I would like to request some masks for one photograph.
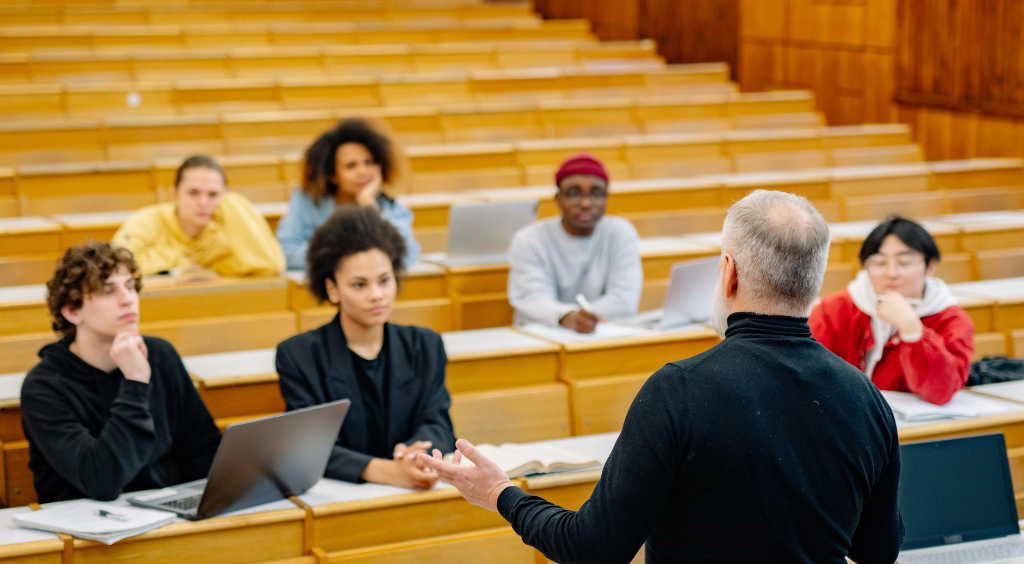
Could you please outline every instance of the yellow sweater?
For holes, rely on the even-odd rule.
[[[284,270],[285,262],[282,250],[264,218],[243,195],[229,191],[224,196],[211,220],[197,237],[191,239],[181,230],[174,203],[163,203],[144,207],[133,214],[119,229],[111,241],[115,246],[125,247],[133,253],[143,275],[149,275],[194,263],[213,270],[223,276],[274,275]]]

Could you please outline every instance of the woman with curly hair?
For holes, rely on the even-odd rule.
[[[431,329],[393,324],[388,321],[394,307],[406,244],[398,230],[371,207],[344,206],[335,212],[314,234],[308,246],[308,275],[310,292],[322,302],[330,302],[338,307],[338,315],[326,325],[288,339],[277,346],[276,365],[282,395],[289,411],[346,398],[352,403],[326,469],[326,477],[355,482],[376,482],[411,488],[430,488],[438,479],[415,456],[433,447],[447,453],[454,451],[453,428],[448,412],[451,401],[445,383],[447,358],[441,337]]]
[[[408,208],[388,195],[386,190],[396,178],[396,157],[391,141],[363,119],[351,118],[342,121],[334,128],[321,135],[307,150],[304,157],[302,184],[292,192],[287,213],[278,224],[276,234],[286,257],[287,267],[291,269],[304,269],[307,247],[315,229],[326,221],[338,206],[355,205],[378,210],[382,217],[396,227],[404,239],[406,247],[405,266],[410,266],[418,260],[419,248],[412,231],[413,214]]]

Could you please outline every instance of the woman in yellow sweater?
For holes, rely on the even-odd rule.
[[[126,248],[133,253],[143,276],[181,268],[205,268],[225,276],[273,275],[283,271],[285,264],[283,253],[264,217],[240,194],[227,191],[225,174],[221,166],[210,157],[201,155],[187,158],[177,171],[172,201],[144,207],[133,214],[120,228],[111,240],[114,245]]]

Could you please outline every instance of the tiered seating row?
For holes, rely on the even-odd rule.
[[[547,40],[525,40],[364,45],[244,47],[183,50],[127,50],[102,52],[13,53],[0,55],[0,83],[53,83],[70,84],[90,82],[281,77],[296,76],[341,76],[355,74],[411,73],[436,71],[487,70],[568,66],[580,64],[620,64],[637,59],[650,59],[650,63],[661,63],[650,41],[601,43],[577,39],[551,39]]]
[[[379,106],[442,104],[520,100],[572,100],[580,97],[647,96],[734,92],[735,86],[724,81],[728,69],[723,65],[707,65],[671,67],[652,66],[645,63],[607,69],[570,68],[558,69],[487,71],[385,75],[322,76],[246,79],[161,81],[59,85],[0,85],[0,102],[4,103],[4,113],[10,117],[58,118],[63,117],[103,117],[125,112],[135,115],[217,114],[225,112],[312,109],[361,108]]]
[[[22,26],[0,27],[0,53],[22,53],[45,50],[58,51],[145,49],[319,45],[386,44],[401,43],[430,43],[527,39],[593,39],[587,20],[541,20],[535,16],[508,19],[482,19],[459,21],[281,23],[215,23],[150,26]]]
[[[135,25],[142,26],[186,24],[200,19],[211,23],[260,22],[270,21],[277,22],[392,21],[417,21],[437,19],[454,20],[493,18],[536,17],[528,2],[488,4],[472,0],[434,0],[405,4],[385,0],[337,1],[290,0],[278,2],[259,0],[245,3],[244,9],[236,4],[225,2],[209,2],[157,4],[93,3],[82,5],[7,6],[0,8],[0,19],[5,26],[26,25]]]
[[[694,174],[729,173],[735,160],[763,151],[814,151],[821,165],[843,153],[836,150],[846,146],[875,147],[874,158],[882,159],[888,151],[886,145],[903,145],[909,136],[904,126],[868,126],[860,128],[826,128],[803,130],[732,131],[715,133],[521,141],[516,143],[454,144],[410,147],[408,151],[413,176],[407,190],[416,193],[465,190],[524,185],[550,185],[552,175],[559,162],[570,154],[586,149],[604,159],[613,177],[620,180]],[[26,165],[11,169],[0,169],[0,215],[39,215],[96,211],[130,210],[155,201],[173,184],[173,173],[181,161],[176,158],[152,162],[114,161],[52,165]],[[228,171],[228,184],[257,201],[283,201],[298,180],[301,154],[226,157],[221,160]],[[902,165],[896,168],[869,169],[858,168],[822,169],[814,173],[791,172],[789,177],[818,191],[807,194],[813,198],[829,198],[835,184],[837,197],[856,195],[862,182],[847,178],[856,173],[870,177],[899,175],[912,176],[922,190],[928,190],[930,170],[919,165]],[[734,182],[764,183],[764,177],[726,177]],[[2,208],[4,197],[8,198],[6,210]]]
[[[772,128],[818,129],[821,116],[812,110],[813,100],[806,92],[780,92],[769,95],[728,94],[673,97],[651,96],[589,100],[497,102],[447,105],[425,105],[361,109],[357,114],[383,122],[400,142],[419,144],[450,142],[506,141],[552,137],[584,137],[597,134],[612,135],[682,131],[690,132]],[[0,125],[0,163],[8,165],[89,160],[118,160],[148,157],[174,158],[184,151],[199,151],[214,154],[262,154],[303,150],[316,136],[353,112],[349,110],[308,110],[222,114],[218,116],[122,117],[57,121],[10,121]],[[787,134],[762,133],[780,138],[780,149],[767,146],[766,151],[792,149],[795,140],[816,136],[816,131],[798,131]],[[863,159],[847,150],[841,164],[863,164]],[[808,154],[798,164],[821,166],[826,161]],[[906,160],[920,160],[919,151],[913,150],[901,157]],[[823,132],[842,139],[844,130],[827,129]],[[692,141],[721,140],[715,137],[692,137]],[[739,147],[742,136],[732,139],[731,147]],[[760,163],[751,159],[742,166],[753,167]],[[750,143],[758,139],[758,134],[749,134]],[[802,149],[813,143],[795,143]],[[663,145],[675,138],[662,138]]]

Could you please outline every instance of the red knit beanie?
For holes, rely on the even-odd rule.
[[[562,179],[569,175],[578,174],[582,174],[598,176],[608,182],[608,174],[602,162],[592,155],[588,153],[582,152],[569,158],[562,163],[555,175],[556,185],[560,183]]]

